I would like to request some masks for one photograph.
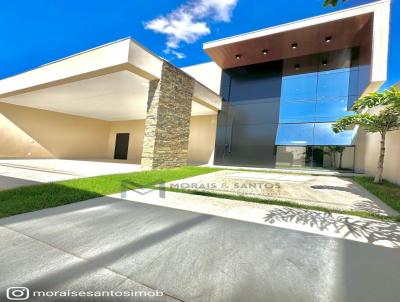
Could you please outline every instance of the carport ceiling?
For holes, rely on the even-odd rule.
[[[148,89],[149,81],[129,71],[121,71],[105,75],[56,86],[22,94],[1,99],[0,101],[17,105],[52,111],[86,117],[110,121],[145,119],[146,115],[146,110],[148,94]],[[215,114],[215,112],[199,104],[193,102],[192,115],[198,115]]]

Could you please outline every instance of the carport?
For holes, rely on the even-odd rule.
[[[141,164],[143,169],[151,169],[180,166],[188,162],[207,163],[212,156],[216,127],[216,115],[221,106],[221,100],[219,96],[178,68],[157,56],[132,39],[127,38],[83,52],[0,81],[0,158],[47,158],[103,160],[126,160],[131,163]]]

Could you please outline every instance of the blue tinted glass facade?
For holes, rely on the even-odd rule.
[[[339,145],[348,146],[353,144],[354,131],[350,130],[335,135],[331,129],[332,123],[341,117],[352,114],[348,109],[358,96],[359,90],[358,75],[359,71],[353,49],[345,49],[338,51],[285,60],[283,64],[283,73],[281,91],[278,132],[276,138],[276,145]]]
[[[214,163],[219,164],[264,167],[316,167],[351,170],[354,162],[353,131],[346,131],[336,134],[331,129],[332,123],[341,117],[353,114],[349,109],[369,83],[370,66],[358,66],[358,49],[344,49],[335,51],[228,69],[223,71],[221,84],[222,108],[218,116],[217,133]]]

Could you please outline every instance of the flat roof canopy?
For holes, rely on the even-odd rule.
[[[111,121],[145,119],[147,106],[149,81],[161,78],[162,59],[152,53],[136,42],[128,38],[93,49],[40,67],[35,69],[0,81],[0,102],[75,115]],[[192,106],[192,115],[201,115],[216,114],[221,105],[221,98],[209,89],[196,81]]]
[[[203,47],[207,54],[223,69],[231,68],[300,56],[369,44],[372,49],[372,63],[371,82],[381,83],[386,80],[388,44],[390,9],[390,0],[384,0],[340,11],[256,31],[210,42],[204,44]],[[328,43],[326,38],[330,38]]]

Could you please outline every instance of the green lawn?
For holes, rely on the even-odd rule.
[[[142,187],[148,187],[158,183],[166,182],[208,173],[217,171],[219,169],[202,167],[193,167],[187,166],[179,168],[138,172],[100,176],[96,177],[77,179],[59,182],[17,188],[3,191],[0,191],[0,217],[5,217],[18,214],[71,203],[120,192],[125,187],[121,187],[123,182],[130,182],[129,187],[124,190]]]
[[[370,192],[379,198],[388,205],[392,208],[400,212],[400,186],[389,182],[384,180],[382,184],[375,184],[372,177],[353,177],[352,179],[358,183]]]
[[[152,187],[159,183],[167,182],[221,170],[216,168],[196,167],[185,166],[181,168],[158,170],[101,176],[64,181],[60,182],[22,187],[10,190],[0,191],[0,217],[5,217],[18,214],[62,205],[120,192],[126,190],[144,187]],[[399,221],[400,217],[386,217],[367,212],[359,211],[349,211],[331,210],[326,208],[313,206],[301,205],[287,201],[269,200],[243,196],[180,190],[171,190],[193,194],[197,194],[230,199],[300,208],[353,215],[370,218]],[[386,181],[381,185],[374,184],[372,178],[368,177],[353,177],[354,180],[375,195],[394,209],[400,212],[400,186],[390,183]],[[122,184],[127,182],[127,187]]]

